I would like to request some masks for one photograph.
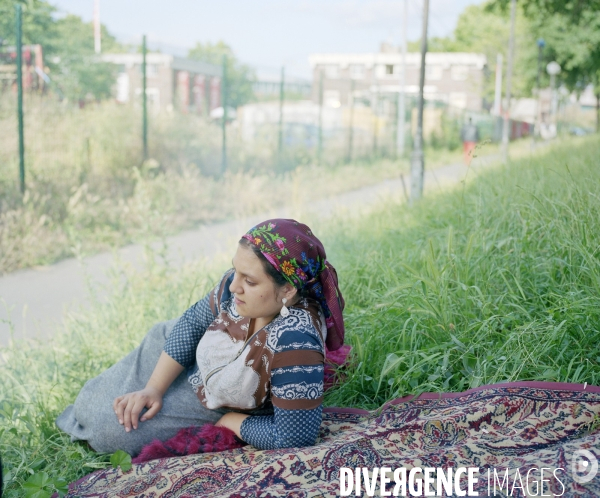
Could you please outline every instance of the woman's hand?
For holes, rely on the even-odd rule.
[[[113,403],[113,408],[120,424],[124,425],[126,432],[138,428],[138,418],[142,422],[152,418],[161,410],[163,402],[163,396],[173,382],[185,368],[163,351],[158,360],[153,372],[144,389],[134,392],[128,393],[115,399]],[[139,415],[145,407],[147,410],[140,419]]]
[[[126,432],[130,432],[131,428],[138,429],[138,418],[142,422],[152,418],[161,410],[163,402],[163,393],[159,390],[153,387],[148,386],[140,391],[129,393],[114,399],[113,407],[120,424],[124,425]],[[140,419],[139,415],[145,407],[147,410]]]

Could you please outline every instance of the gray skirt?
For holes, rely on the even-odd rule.
[[[152,419],[138,424],[138,428],[127,433],[123,426],[119,424],[113,409],[113,402],[116,397],[144,388],[164,347],[165,341],[177,320],[158,323],[152,327],[138,347],[117,363],[85,384],[78,395],[73,405],[68,406],[57,419],[56,423],[59,428],[70,435],[72,441],[82,440],[87,442],[95,451],[111,453],[121,449],[134,456],[140,452],[143,446],[155,439],[163,441],[175,436],[180,429],[191,426],[198,426],[208,423],[216,423],[228,409],[210,410],[202,405],[187,380],[187,372],[183,372],[171,385],[164,396],[162,409]]]

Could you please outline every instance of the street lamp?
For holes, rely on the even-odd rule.
[[[537,43],[538,49],[538,63],[537,70],[536,87],[539,92],[540,86],[540,81],[541,67],[543,54],[543,50],[545,46],[545,41],[543,38],[539,38],[536,43]]]
[[[546,66],[546,70],[550,77],[550,84],[552,95],[552,103],[551,108],[552,120],[555,124],[556,121],[557,107],[556,77],[561,71],[561,67],[556,61],[552,61]]]
[[[532,134],[532,148],[536,147],[535,146],[536,135],[539,135],[541,123],[540,108],[540,79],[542,68],[542,64],[543,50],[545,46],[545,41],[543,38],[539,38],[536,43],[538,47],[537,76],[536,74],[535,105],[536,106],[534,120],[535,126],[534,131]]]

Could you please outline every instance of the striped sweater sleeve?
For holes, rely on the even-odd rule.
[[[164,351],[173,359],[185,367],[189,367],[195,364],[196,349],[200,340],[219,312],[219,306],[221,301],[229,296],[229,285],[233,276],[233,272],[228,270],[214,289],[202,299],[185,311],[176,323],[171,333],[165,341]]]
[[[300,447],[313,445],[317,438],[321,422],[323,391],[323,343],[316,330],[308,327],[304,329],[296,329],[286,330],[279,336],[271,370],[271,399],[274,406],[274,414],[269,416],[252,416],[245,419],[241,427],[241,437],[248,443],[260,449],[271,449],[289,447]]]
[[[176,323],[171,333],[167,338],[164,347],[164,351],[172,358],[183,366],[188,367],[192,366],[195,362],[197,345],[214,318],[209,302],[212,292],[185,311]]]

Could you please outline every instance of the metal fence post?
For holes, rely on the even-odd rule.
[[[399,151],[403,149],[404,145],[401,141],[400,135],[401,131],[400,118],[400,110],[401,102],[400,104],[401,97],[399,92],[396,96],[395,108],[395,112],[394,131],[392,138],[393,144],[393,150],[392,157],[396,160],[400,157],[401,153]]]
[[[350,100],[349,119],[348,142],[347,161],[349,164],[352,160],[353,150],[353,142],[354,120],[354,100],[355,80],[352,78],[350,86]]]
[[[148,159],[148,127],[147,104],[147,50],[146,35],[143,35],[142,48],[142,96],[143,118],[143,157],[144,161]]]
[[[322,158],[322,149],[323,145],[322,128],[322,122],[323,100],[323,73],[321,69],[319,76],[319,96],[318,94],[319,102],[318,127],[318,139],[317,160],[317,164],[321,166]]]
[[[376,158],[378,154],[378,143],[379,127],[378,108],[380,104],[379,86],[377,85],[376,90],[377,93],[373,95],[371,105],[372,103],[373,121],[373,127],[372,150],[372,158]]]
[[[282,67],[281,70],[280,93],[279,98],[279,118],[278,141],[278,150],[279,162],[281,163],[282,159],[283,145],[283,116],[284,94],[284,67]]]
[[[221,97],[223,110],[222,125],[222,174],[226,172],[227,166],[226,134],[227,108],[227,56],[225,53],[222,58],[222,70]]]
[[[16,10],[16,34],[17,76],[18,102],[17,108],[18,120],[19,152],[19,168],[20,190],[23,195],[25,192],[25,172],[24,149],[24,127],[23,104],[23,91],[22,68],[22,7],[20,3],[15,6]]]

